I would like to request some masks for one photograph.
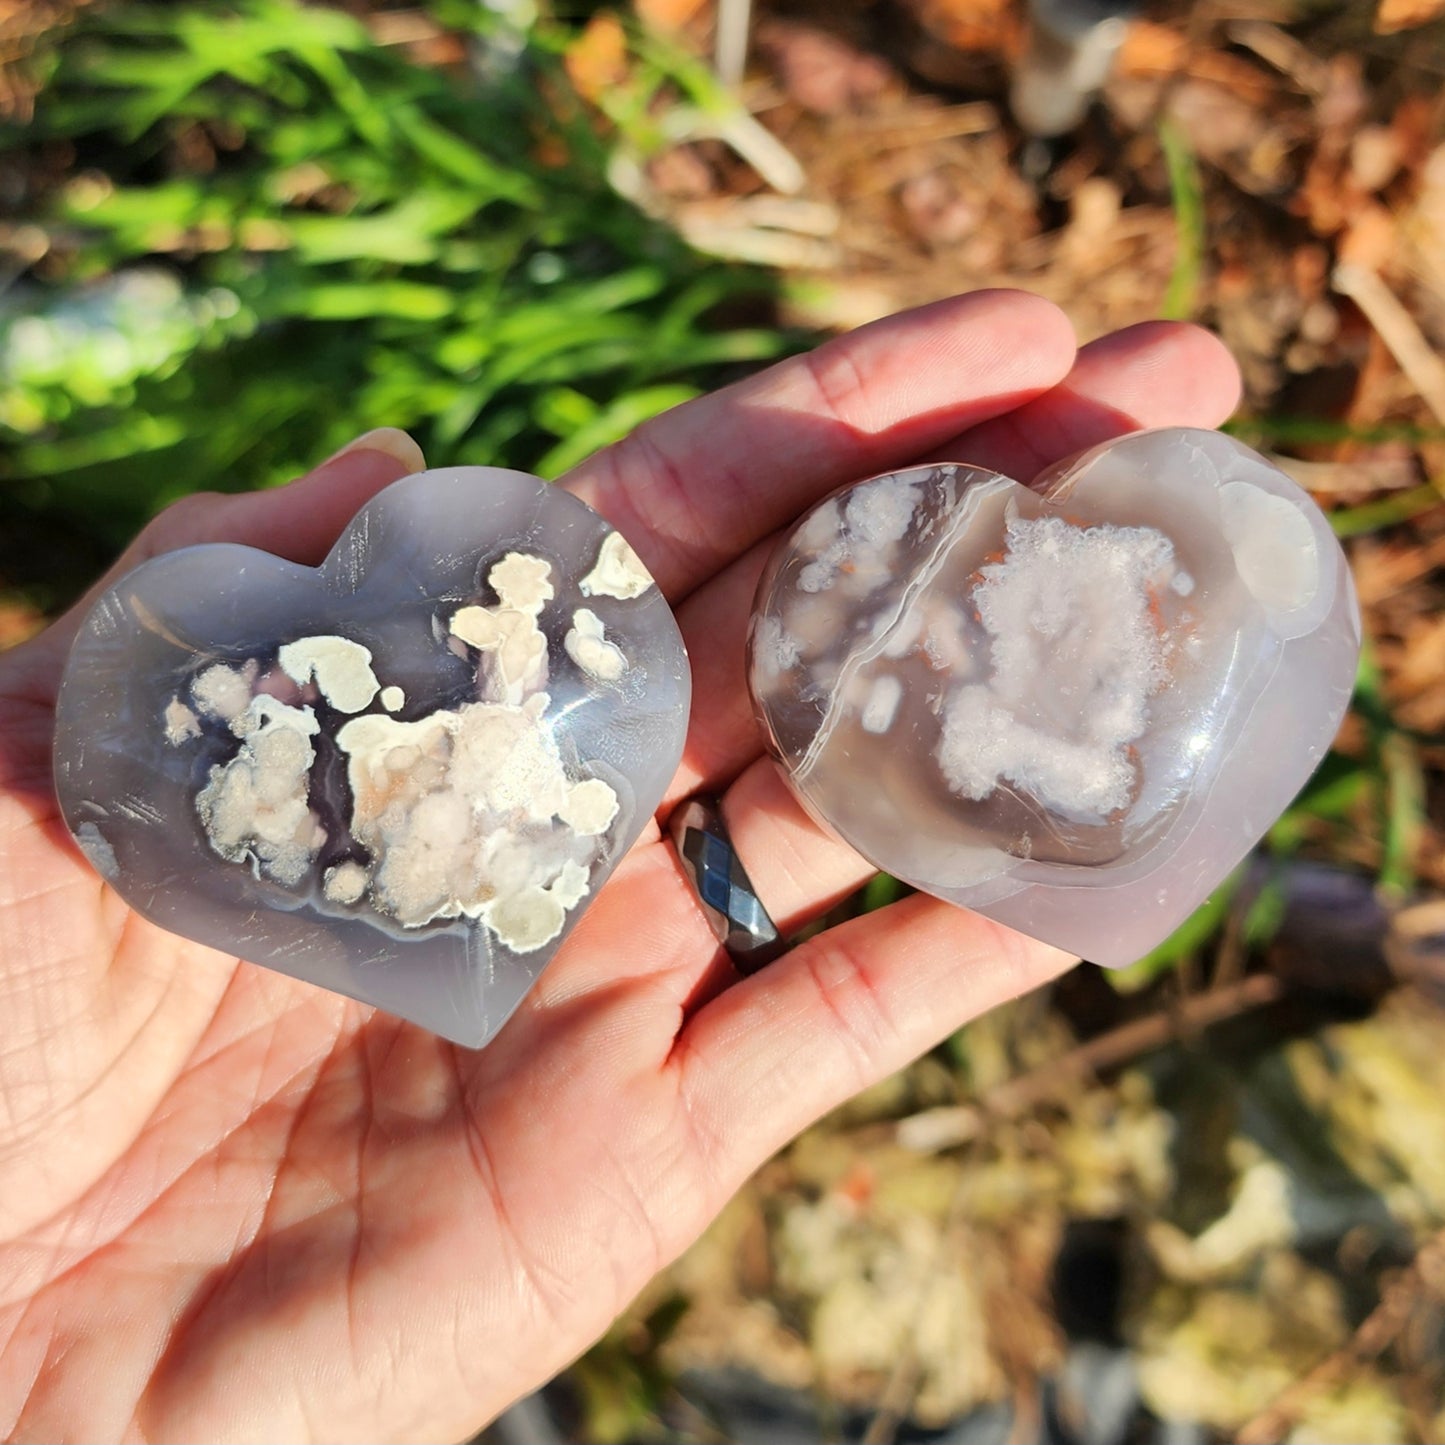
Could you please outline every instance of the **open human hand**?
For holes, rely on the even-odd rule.
[[[664,834],[651,823],[523,1005],[485,1052],[472,1053],[361,1005],[164,933],[130,911],[86,864],[60,822],[49,776],[54,699],[78,610],[0,662],[0,1432],[22,1439],[460,1439],[579,1354],[654,1274],[692,1242],[752,1170],[807,1123],[992,1006],[1055,977],[1071,959],[978,917],[919,895],[825,931],[745,980],[732,975]],[[752,594],[774,534],[834,486],[930,457],[975,462],[1023,477],[1072,452],[1139,425],[1217,425],[1236,402],[1238,373],[1218,342],[1194,328],[1151,322],[1077,350],[1062,312],[1021,292],[980,292],[884,320],[652,421],[562,480],[629,537],[676,610],[694,666],[694,712],[684,759],[661,812],[699,789],[720,794],[734,843],[772,915],[786,930],[818,914],[869,876],[868,864],[809,822],[762,751],[744,686],[743,644]],[[185,544],[233,540],[314,565],[360,504],[422,461],[401,433],[377,432],[279,492],[186,498],[147,527],[117,569]]]

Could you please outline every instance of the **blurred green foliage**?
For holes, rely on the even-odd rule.
[[[149,4],[112,0],[42,44],[35,123],[0,135],[0,165],[20,180],[30,223],[48,251],[43,267],[0,297],[0,506],[11,520],[61,526],[105,549],[120,545],[154,509],[185,492],[276,484],[372,425],[410,428],[434,464],[487,462],[555,474],[655,413],[792,344],[772,326],[768,275],[703,259],[608,186],[608,156],[617,144],[646,147],[591,115],[568,84],[562,60],[566,29],[469,0],[430,0],[423,13],[448,28],[460,62],[423,66],[346,12],[284,0]],[[672,85],[665,55],[649,55],[634,113],[653,116]]]

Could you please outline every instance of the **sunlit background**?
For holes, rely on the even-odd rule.
[[[1084,338],[1151,316],[1191,318],[1218,329],[1243,365],[1247,396],[1231,428],[1308,486],[1348,545],[1368,637],[1355,706],[1327,763],[1252,859],[1163,947],[1122,974],[1088,970],[983,1020],[808,1133],[763,1170],[704,1239],[566,1376],[493,1427],[495,1441],[1077,1441],[1433,1441],[1445,1439],[1445,866],[1441,785],[1445,756],[1445,0],[1121,6],[1048,0],[638,0],[629,8],[536,9],[529,0],[364,3],[0,0],[0,646],[21,640],[75,595],[151,513],[188,491],[276,485],[374,425],[410,428],[432,462],[497,463],[554,475],[651,415],[826,334],[915,303],[982,285],[1024,285],[1063,304]],[[847,908],[886,903],[897,886],[880,878]]]

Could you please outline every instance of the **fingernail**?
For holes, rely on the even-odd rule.
[[[426,462],[420,446],[408,433],[396,427],[380,427],[369,431],[352,440],[329,457],[321,465],[328,465],[343,457],[362,450],[378,451],[391,457],[406,467],[410,473],[426,470]]]

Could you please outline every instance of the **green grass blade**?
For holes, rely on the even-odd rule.
[[[1162,316],[1167,319],[1184,320],[1193,316],[1198,302],[1206,240],[1206,224],[1202,184],[1197,162],[1183,130],[1173,121],[1167,118],[1160,123],[1158,134],[1166,165],[1176,226],[1178,250],[1161,309]]]

